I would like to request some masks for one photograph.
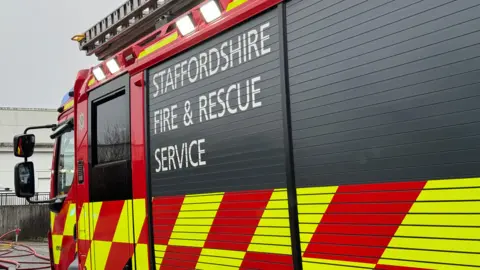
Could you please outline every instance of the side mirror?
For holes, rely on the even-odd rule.
[[[15,192],[17,197],[25,198],[29,198],[35,196],[35,188],[34,167],[33,162],[24,162],[16,164],[14,171],[15,177]]]
[[[27,158],[33,155],[35,144],[35,135],[31,134],[22,134],[20,135],[16,135],[14,138],[13,144],[14,148],[14,155],[17,157]]]

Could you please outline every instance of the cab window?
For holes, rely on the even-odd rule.
[[[67,194],[72,184],[74,175],[74,143],[73,130],[62,135],[58,140],[57,157],[56,186],[57,191],[57,195],[62,195]]]

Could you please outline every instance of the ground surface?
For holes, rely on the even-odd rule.
[[[17,247],[13,249],[9,249],[10,253],[3,255],[1,255],[5,251],[0,251],[0,260],[1,259],[13,260],[14,261],[21,262],[20,268],[17,268],[13,265],[8,265],[10,266],[9,270],[12,269],[50,269],[43,267],[49,266],[48,261],[43,260],[35,257],[35,256],[29,254],[29,252],[25,251],[26,249],[22,247]],[[40,242],[21,242],[21,244],[26,245],[31,247],[40,255],[44,256],[49,257],[48,244]],[[20,257],[13,257],[15,256],[22,256]],[[3,246],[2,249],[6,249]]]

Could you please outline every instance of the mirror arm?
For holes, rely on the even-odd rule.
[[[24,134],[28,134],[26,133],[30,130],[39,129],[46,129],[46,128],[54,130],[57,126],[56,124],[49,124],[51,125],[47,125],[35,126],[28,127],[24,130]],[[27,157],[25,157],[24,160],[26,162],[28,161]]]
[[[31,198],[26,198],[27,202],[29,202],[31,204],[38,204],[47,203],[51,203],[55,202],[56,198],[50,199],[51,200],[36,201],[32,201]]]
[[[29,202],[31,204],[36,204],[49,203],[49,204],[57,202],[63,202],[65,200],[66,196],[67,195],[61,195],[63,196],[58,196],[54,198],[48,200],[38,201],[32,201],[31,198],[33,197],[27,198],[26,197],[27,202]],[[61,200],[59,201],[57,200]]]
[[[49,124],[51,125],[47,125],[37,126],[28,127],[24,130],[24,134],[28,134],[26,133],[30,130],[37,129],[43,129],[48,128],[53,130],[58,126],[55,124]]]

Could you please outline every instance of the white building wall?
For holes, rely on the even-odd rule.
[[[10,188],[13,192],[14,188],[14,178],[13,167],[23,159],[13,156],[13,139],[14,135],[23,133],[24,129],[29,126],[40,125],[53,124],[57,122],[58,112],[53,109],[38,109],[16,108],[10,108],[0,107],[0,191],[3,188]],[[33,155],[29,160],[33,162],[35,167],[36,189],[37,192],[48,192],[50,187],[50,177],[53,147],[53,141],[49,137],[51,130],[44,129],[42,130],[33,130],[28,132],[35,134],[37,146]]]

